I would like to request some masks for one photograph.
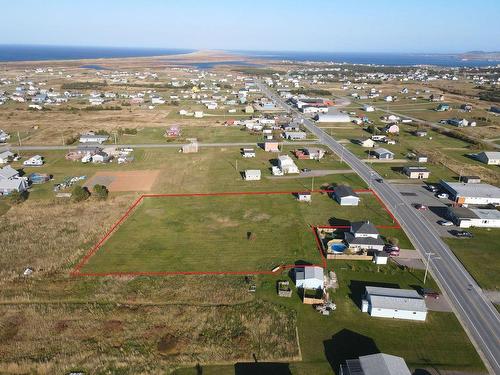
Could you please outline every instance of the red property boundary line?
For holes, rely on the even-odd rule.
[[[265,191],[261,192],[230,192],[208,193],[190,193],[168,194],[143,194],[135,200],[127,210],[113,225],[107,232],[85,255],[77,264],[70,273],[71,276],[157,276],[180,275],[248,275],[271,274],[288,269],[295,268],[301,268],[317,266],[325,268],[327,267],[326,257],[324,256],[320,240],[316,228],[349,228],[349,226],[311,226],[311,227],[321,259],[321,264],[300,265],[292,264],[281,265],[274,271],[185,271],[133,272],[80,272],[81,270],[89,260],[102,246],[119,226],[127,219],[135,208],[146,198],[173,197],[197,197],[220,196],[251,195],[275,195],[296,194],[301,191]],[[375,192],[370,189],[358,189],[354,192],[361,193],[369,193],[373,194],[396,224],[392,226],[376,226],[380,228],[400,229],[399,224],[393,215]],[[325,194],[333,193],[335,190],[304,190],[304,192]]]

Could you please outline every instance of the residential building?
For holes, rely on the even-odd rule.
[[[261,179],[261,171],[259,170],[245,170],[244,175],[244,179],[247,181],[256,181]]]
[[[301,132],[299,131],[297,132],[284,132],[283,135],[284,138],[290,140],[305,140],[307,135],[305,132]]]
[[[324,273],[323,268],[316,266],[306,266],[302,267],[295,267],[295,282],[297,288],[308,289],[323,289],[324,285]]]
[[[374,112],[375,110],[374,106],[366,104],[363,107],[364,111],[369,112]]]
[[[286,155],[283,155],[278,157],[278,165],[281,170],[286,174],[293,173],[300,173],[299,169],[290,156]]]
[[[365,294],[362,303],[362,312],[368,312],[372,317],[377,317],[412,320],[425,321],[427,314],[427,309],[424,298],[416,290],[412,290],[367,286],[365,286]]]
[[[373,250],[382,251],[385,245],[384,241],[381,239],[378,231],[374,225],[368,221],[363,221],[359,222],[355,222],[351,223],[349,232],[344,233],[344,241],[349,248],[361,250]]]
[[[279,143],[277,142],[266,142],[268,141],[264,142],[264,150],[267,152],[279,152]]]
[[[350,186],[340,185],[334,188],[334,196],[336,201],[342,206],[358,206],[360,199],[357,193],[356,194]]]
[[[108,140],[110,136],[106,135],[101,135],[90,133],[88,134],[84,134],[80,136],[79,141],[81,143],[86,143],[101,144]]]
[[[19,177],[19,172],[13,168],[9,165],[0,169],[0,195],[7,195],[13,192],[13,191],[17,191],[21,192],[27,190],[28,186],[28,182],[25,178]]]
[[[372,151],[372,153],[379,159],[385,159],[390,160],[394,159],[394,153],[384,148],[377,148]]]
[[[15,154],[8,150],[0,152],[0,164],[5,164],[9,162],[14,158]]]
[[[343,363],[340,368],[340,375],[411,375],[411,373],[403,358],[383,353],[378,353],[359,357],[359,359],[347,359],[344,365]]]
[[[437,108],[436,107],[436,111],[441,112],[447,111],[451,110],[451,108],[449,104],[439,104]]]
[[[39,166],[43,165],[44,162],[42,156],[38,155],[36,155],[24,161],[23,164],[25,166]]]
[[[252,158],[256,157],[256,154],[254,149],[252,148],[243,148],[242,151],[242,156],[245,158]]]
[[[373,148],[375,145],[375,143],[373,139],[367,138],[365,139],[360,139],[356,140],[356,144],[357,143],[361,146],[367,148]]]
[[[405,166],[403,169],[403,173],[409,177],[411,179],[425,179],[429,178],[430,172],[427,168],[423,167],[415,166]]]
[[[298,193],[297,194],[297,200],[303,202],[311,202],[311,193],[309,192],[300,192]]]
[[[491,165],[500,165],[500,152],[496,151],[484,151],[477,154],[475,155],[476,159],[486,164]]]
[[[398,125],[396,124],[389,124],[384,128],[384,132],[391,134],[399,134],[400,129]]]
[[[491,204],[495,206],[500,206],[500,188],[495,186],[483,183],[473,184],[461,182],[449,182],[441,181],[440,183],[443,189],[447,191],[450,195],[450,199],[451,199],[460,205],[486,205]]]

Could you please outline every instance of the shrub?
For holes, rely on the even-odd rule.
[[[85,200],[89,198],[90,194],[87,188],[77,185],[73,188],[72,192],[72,196],[71,197],[74,202],[80,202]]]
[[[98,200],[106,200],[108,196],[109,192],[106,186],[97,184],[93,186],[93,192]]]
[[[16,205],[23,203],[28,197],[28,192],[26,191],[21,192],[17,191],[13,191],[15,192],[10,193],[8,197],[11,204]]]

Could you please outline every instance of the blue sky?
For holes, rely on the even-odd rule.
[[[313,1],[243,0],[79,0],[6,0],[1,3],[0,44],[32,44],[139,47],[211,49],[266,50],[349,52],[457,52],[472,50],[500,50],[500,0],[477,0],[473,2],[462,0],[317,0]]]

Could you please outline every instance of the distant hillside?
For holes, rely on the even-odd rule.
[[[457,56],[461,59],[474,60],[485,60],[500,61],[500,52],[496,52],[476,51],[470,51],[459,55]]]

